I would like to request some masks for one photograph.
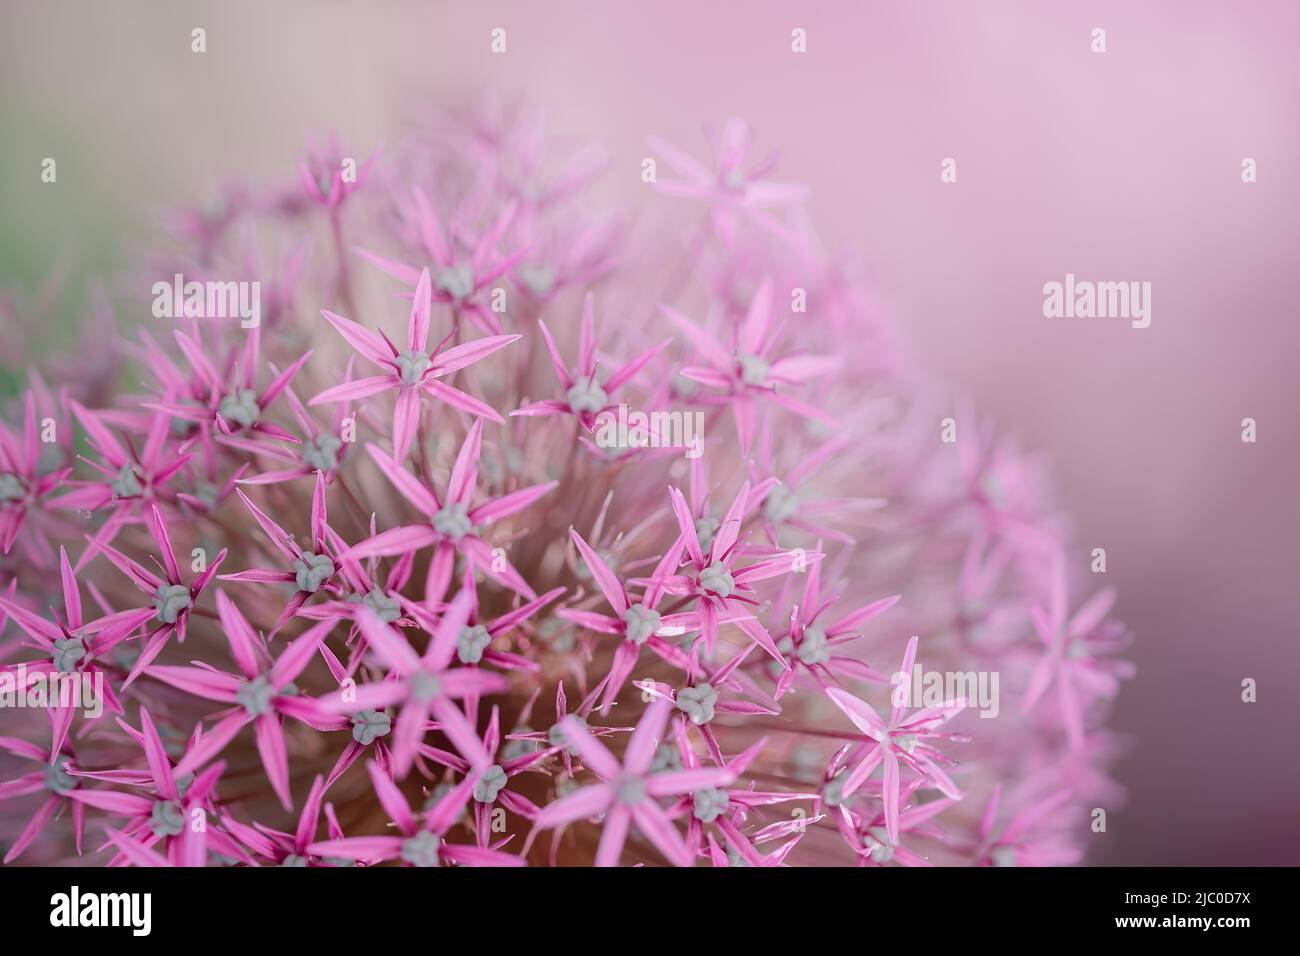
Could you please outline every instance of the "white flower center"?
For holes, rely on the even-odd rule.
[[[407,350],[397,355],[394,359],[398,367],[400,377],[403,384],[410,386],[416,386],[430,366],[431,360],[429,354],[416,350]]]
[[[467,509],[465,505],[457,503],[448,503],[433,518],[433,526],[435,530],[449,538],[460,539],[470,532],[472,524],[468,517]]]
[[[701,588],[723,598],[729,597],[735,591],[735,581],[729,569],[720,562],[714,562],[707,566],[700,574],[699,583]]]
[[[221,401],[218,407],[218,412],[226,422],[240,427],[247,428],[257,423],[261,412],[256,393],[253,389],[245,388],[238,388],[225,396]]]
[[[336,568],[331,558],[325,554],[319,554],[309,551],[303,551],[298,559],[294,563],[296,585],[300,591],[314,593],[335,573]]]
[[[705,724],[714,719],[718,693],[708,682],[680,690],[676,696],[676,708],[686,714],[695,725]]]
[[[806,665],[811,666],[825,663],[831,656],[831,652],[825,632],[819,627],[811,626],[804,629],[797,655],[799,660]]]
[[[507,774],[501,766],[495,764],[488,768],[474,785],[472,795],[475,801],[486,804],[494,802],[498,795],[508,782]]]
[[[661,625],[661,614],[656,610],[649,608],[642,604],[637,604],[629,607],[624,616],[627,639],[638,645],[643,644],[658,631]]]
[[[337,436],[330,434],[323,434],[304,443],[301,457],[305,464],[318,471],[331,471],[338,467],[338,452],[341,447],[341,441]]]
[[[417,867],[434,867],[438,865],[441,840],[438,836],[426,830],[422,830],[418,834],[403,841],[401,845],[401,856],[402,860]]]
[[[155,596],[153,602],[159,620],[167,624],[175,624],[181,612],[192,606],[192,602],[189,590],[184,584],[163,584],[156,587]]]
[[[477,664],[481,662],[484,653],[492,639],[486,627],[480,624],[462,627],[457,640],[457,651],[460,662],[466,664]]]
[[[454,299],[459,300],[463,299],[474,290],[474,280],[472,271],[469,266],[461,264],[449,267],[440,271],[436,280],[438,287]]]
[[[608,397],[606,391],[594,378],[583,377],[576,380],[573,386],[569,388],[566,398],[570,408],[575,413],[599,413],[608,403]]]
[[[743,354],[737,356],[737,362],[743,383],[752,386],[757,386],[763,384],[769,374],[770,366],[768,362],[760,356]]]

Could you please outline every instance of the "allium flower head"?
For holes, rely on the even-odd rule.
[[[1074,863],[1083,857],[1090,806],[1122,796],[1107,771],[1118,750],[1106,714],[1132,668],[1117,656],[1128,639],[1108,590],[1075,605],[1081,559],[1039,464],[911,364],[855,263],[823,249],[801,204],[805,187],[780,181],[753,128],[735,119],[716,130],[710,162],[652,139],[662,176],[629,199],[592,190],[607,154],[595,144],[553,159],[550,136],[533,110],[492,106],[428,118],[396,147],[353,163],[332,140],[285,169],[275,185],[225,185],[214,205],[186,207],[126,278],[91,299],[83,356],[22,356],[31,369],[0,417],[0,840],[6,861],[154,866],[889,865]],[[177,274],[221,288],[253,278],[262,290],[262,322],[249,328],[227,316],[156,317],[141,292]],[[4,341],[24,345],[63,285],[58,269],[38,301],[0,294]],[[103,691],[98,712],[50,698],[8,707],[37,684],[69,680]],[[962,691],[912,696],[957,674],[998,678]],[[963,422],[959,444],[939,442],[934,423],[952,414]],[[612,415],[628,427],[612,442],[602,426]]]

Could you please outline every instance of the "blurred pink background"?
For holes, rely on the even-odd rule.
[[[334,129],[360,153],[394,136],[424,106],[485,92],[527,95],[565,136],[604,141],[617,159],[606,186],[634,190],[650,132],[701,154],[704,126],[738,113],[756,125],[761,147],[781,150],[778,177],[811,183],[813,217],[829,245],[857,251],[920,361],[958,386],[1029,446],[1049,451],[1084,548],[1106,547],[1121,616],[1135,629],[1139,677],[1124,690],[1114,724],[1134,741],[1117,774],[1131,794],[1090,857],[1097,864],[1300,864],[1300,763],[1291,730],[1300,724],[1300,589],[1295,586],[1300,517],[1295,491],[1300,442],[1294,402],[1300,346],[1293,278],[1300,244],[1298,6],[1290,3],[857,2],[706,4],[694,2],[341,3],[26,3],[0,2],[0,279],[33,285],[58,251],[72,244],[79,275],[123,265],[130,241],[154,235],[142,210],[213,197],[219,182],[289,176],[309,136]],[[1048,320],[1041,315],[1043,284],[1072,272],[1089,279],[1152,282],[1153,325],[1140,331],[1118,320]],[[59,190],[38,185],[42,157],[59,157]],[[1257,445],[1240,442],[1240,420],[1250,415],[1260,425]],[[190,29],[207,29],[208,53],[190,53]],[[507,29],[507,54],[489,52],[491,28]],[[1259,703],[1240,702],[1243,677],[1259,681]],[[944,157],[957,159],[958,183],[939,182]],[[1242,158],[1258,161],[1258,183],[1240,182]],[[807,30],[807,54],[790,52],[790,31]],[[1106,29],[1108,52],[1090,52],[1092,29]]]

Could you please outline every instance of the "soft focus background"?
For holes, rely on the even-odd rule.
[[[856,251],[919,360],[960,388],[1027,445],[1048,451],[1084,547],[1106,547],[1120,615],[1136,632],[1137,679],[1124,688],[1113,726],[1133,738],[1117,775],[1131,793],[1090,856],[1098,864],[1300,864],[1300,631],[1297,375],[1300,346],[1294,274],[1300,243],[1298,5],[1287,2],[861,2],[705,4],[694,0],[547,2],[81,2],[0,0],[0,282],[33,293],[59,255],[69,256],[74,283],[126,266],[137,243],[156,239],[157,214],[167,203],[212,201],[223,182],[290,177],[310,137],[333,130],[363,156],[428,106],[482,94],[529,97],[564,137],[601,140],[616,156],[606,187],[637,190],[646,134],[655,133],[697,154],[706,152],[703,127],[739,113],[756,125],[760,146],[781,151],[777,177],[812,184],[812,214],[828,245]],[[1121,320],[1043,318],[1041,286],[1069,272],[1088,279],[1151,281],[1154,322],[1142,331]],[[1240,442],[1241,418],[1258,419],[1258,444]],[[1259,681],[1259,703],[1240,702],[1243,677]],[[191,28],[207,29],[207,54],[190,53]],[[41,184],[40,163],[56,157],[58,184]],[[507,53],[490,53],[491,28],[507,30]],[[939,182],[944,157],[957,159],[958,183]],[[1240,182],[1242,158],[1258,161],[1258,183]],[[793,28],[807,30],[808,53],[790,52]],[[1107,30],[1107,53],[1089,51],[1093,28]]]

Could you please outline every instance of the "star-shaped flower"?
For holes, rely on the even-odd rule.
[[[326,141],[312,145],[299,163],[299,176],[304,191],[312,201],[333,211],[363,184],[381,151],[374,152],[359,165],[353,164],[350,175],[346,174],[344,162],[346,155],[335,136],[331,135]]]
[[[143,794],[119,789],[81,788],[72,793],[73,799],[116,816],[126,816],[128,821],[121,829],[121,834],[148,850],[161,842],[166,852],[161,855],[173,865],[203,865],[208,847],[236,858],[247,857],[229,836],[207,825],[208,818],[216,816],[215,787],[226,766],[222,761],[197,774],[171,763],[148,709],[140,708],[141,730],[136,731],[120,719],[119,724],[144,752],[148,768],[145,774],[82,771],[80,777],[109,780],[128,787],[143,789]],[[122,853],[110,865],[130,858],[132,846],[125,847],[111,836],[106,846],[114,846]]]
[[[1073,821],[1053,826],[1053,819],[1069,818],[1072,812],[1069,808],[1071,793],[1065,789],[1023,801],[999,827],[998,821],[1002,811],[1002,784],[994,787],[980,822],[977,843],[970,850],[976,865],[997,867],[1020,866],[1034,867],[1069,866],[1077,864],[1083,856],[1082,852],[1067,839],[1064,832]]]
[[[608,377],[599,374],[597,354],[598,346],[594,323],[594,296],[589,292],[585,300],[579,347],[580,358],[575,374],[570,373],[545,322],[539,318],[538,324],[547,347],[556,376],[564,393],[564,400],[547,399],[531,403],[511,412],[511,416],[546,416],[571,414],[577,416],[587,431],[594,429],[597,418],[602,412],[616,407],[612,400],[615,393],[627,384],[669,344],[670,340],[665,340],[658,345],[641,353]]]
[[[279,867],[324,867],[338,864],[311,853],[308,848],[314,842],[327,784],[321,776],[316,775],[293,834],[286,833],[258,823],[247,825],[227,814],[222,817],[221,824],[237,839],[250,849],[255,857]],[[342,831],[333,815],[327,811],[332,839],[342,838]]]
[[[690,596],[696,599],[704,648],[710,657],[715,651],[719,624],[731,620],[783,668],[790,668],[766,628],[745,609],[758,604],[753,586],[755,582],[792,572],[794,561],[789,555],[783,554],[745,565],[741,564],[745,551],[739,540],[742,523],[751,506],[750,485],[745,482],[713,536],[709,549],[702,549],[696,529],[696,522],[681,492],[673,486],[668,489],[680,531],[679,539],[687,559],[684,569],[660,579],[667,593]],[[805,554],[804,559],[809,565],[821,560],[822,554],[815,552]]]
[[[271,365],[273,379],[259,392],[257,386],[258,369],[260,364],[260,328],[248,330],[245,347],[231,375],[223,375],[208,357],[198,339],[178,330],[175,334],[176,341],[189,360],[205,394],[200,401],[146,403],[145,407],[165,413],[175,419],[195,423],[205,435],[215,428],[218,434],[256,436],[294,443],[299,441],[295,436],[264,418],[268,409],[313,353],[308,350],[282,371]],[[186,443],[186,447],[194,441],[191,437]],[[168,420],[169,430],[174,423]]]
[[[474,423],[455,461],[444,496],[440,496],[375,445],[367,444],[367,451],[402,495],[425,517],[427,522],[390,529],[353,546],[342,556],[355,559],[379,555],[401,554],[432,545],[434,549],[426,580],[426,602],[432,606],[441,602],[450,583],[457,554],[495,580],[530,599],[537,597],[530,586],[503,556],[493,554],[493,548],[480,534],[480,528],[524,509],[557,486],[557,480],[531,486],[473,506],[481,453],[482,419]]]
[[[283,717],[292,717],[318,729],[333,729],[346,724],[341,720],[330,720],[321,714],[317,703],[301,696],[292,683],[310,662],[318,647],[335,625],[333,621],[320,622],[288,645],[277,659],[271,661],[264,645],[237,607],[220,589],[216,593],[218,615],[240,674],[225,673],[210,666],[151,666],[144,673],[195,696],[236,706],[222,717],[207,737],[200,753],[207,759],[216,754],[249,722],[255,725],[257,745],[269,782],[286,811],[292,809],[286,746],[283,731]]]
[[[769,157],[754,164],[750,159],[751,133],[747,124],[739,118],[731,118],[713,138],[714,164],[712,170],[658,137],[650,137],[649,143],[681,179],[658,179],[655,186],[660,192],[709,203],[715,229],[726,246],[731,247],[736,242],[739,216],[744,215],[775,235],[790,241],[795,241],[794,233],[768,213],[769,208],[796,205],[805,198],[808,189],[800,184],[769,181],[765,178],[775,164],[775,157]]]
[[[345,423],[352,414],[351,401],[338,402],[330,429],[323,429],[308,412],[292,388],[288,387],[283,393],[301,430],[301,442],[291,449],[282,444],[251,440],[240,436],[217,436],[220,443],[252,454],[274,458],[290,466],[239,479],[237,483],[246,485],[275,484],[321,473],[330,483],[346,458],[352,443],[345,440]],[[351,382],[353,362],[349,359],[344,382]]]
[[[955,798],[945,797],[909,806],[908,802],[922,781],[911,781],[901,792],[897,800],[905,808],[897,812],[891,829],[888,807],[865,812],[853,809],[844,803],[840,805],[836,821],[841,834],[857,856],[857,865],[861,867],[885,866],[891,863],[911,867],[929,867],[931,863],[921,854],[902,844],[902,837],[910,833],[937,839],[941,837],[940,831],[928,824],[933,818],[956,802]]]
[[[291,584],[297,587],[270,633],[271,638],[318,592],[337,597],[341,589],[336,580],[339,574],[341,562],[339,555],[345,550],[345,544],[329,524],[326,500],[324,475],[317,471],[311,511],[311,537],[307,548],[301,547],[292,536],[253,503],[240,489],[237,493],[271,543],[283,557],[287,567],[280,569],[259,568],[220,576],[223,581]]]
[[[821,562],[808,568],[800,602],[790,608],[790,626],[785,632],[776,636],[778,650],[790,657],[791,670],[781,671],[773,665],[769,668],[777,682],[774,698],[780,700],[801,676],[813,687],[824,687],[846,678],[881,684],[890,684],[889,677],[873,668],[858,655],[834,653],[860,638],[860,627],[897,604],[902,596],[892,595],[876,600],[840,616],[832,623],[824,622],[824,617],[837,600],[837,594],[824,595],[821,586]]]
[[[643,645],[667,663],[690,673],[694,668],[690,658],[678,647],[664,640],[664,636],[678,636],[698,626],[698,613],[691,612],[663,615],[657,607],[665,592],[662,587],[652,584],[646,588],[639,602],[634,602],[622,582],[603,559],[592,549],[577,531],[571,528],[570,536],[599,590],[615,613],[614,617],[592,611],[563,608],[556,612],[557,616],[598,633],[616,635],[620,640],[612,661],[597,691],[601,693],[601,714],[607,714],[634,668]],[[674,569],[678,559],[676,549],[670,549],[661,560],[655,575],[666,575]]]
[[[375,794],[400,836],[353,837],[313,842],[307,846],[308,853],[320,857],[338,857],[371,864],[395,858],[407,866],[428,867],[451,864],[465,866],[526,866],[526,861],[520,857],[501,852],[499,848],[456,845],[447,843],[444,836],[459,818],[482,774],[474,771],[417,819],[405,797],[378,764],[372,761],[366,763]]]
[[[220,567],[228,552],[223,548],[209,566],[187,585],[183,581],[164,519],[156,504],[152,504],[145,510],[145,519],[156,544],[165,577],[160,577],[111,546],[103,545],[106,557],[120,570],[129,577],[134,585],[150,599],[158,624],[149,634],[122,687],[128,686],[155,660],[173,633],[182,644],[186,637],[188,624],[199,597]]]
[[[539,807],[526,797],[510,788],[511,779],[525,772],[540,770],[539,765],[562,747],[554,746],[520,754],[510,758],[500,757],[501,741],[499,708],[494,706],[483,739],[483,746],[491,762],[476,780],[472,792],[476,841],[480,847],[489,847],[492,831],[492,810],[498,802],[508,811],[528,820],[535,820],[540,812]]]
[[[470,598],[462,591],[447,609],[423,655],[418,655],[404,637],[367,608],[359,612],[358,620],[369,646],[389,670],[386,680],[343,689],[326,699],[323,706],[335,712],[377,711],[401,703],[393,741],[394,767],[398,779],[410,772],[430,714],[463,757],[475,768],[484,768],[492,763],[474,729],[453,700],[506,690],[507,682],[499,675],[476,668],[451,666],[457,651],[457,645],[468,618]]]
[[[484,663],[506,670],[539,671],[541,667],[539,663],[521,655],[493,648],[493,642],[512,631],[566,591],[565,587],[557,587],[493,619],[480,619],[477,586],[472,566],[466,565],[461,592],[469,595],[469,615],[457,639],[456,654],[461,664],[472,666]],[[411,612],[416,621],[431,632],[436,626],[436,617],[423,606],[412,604]]]
[[[310,400],[309,405],[360,399],[393,390],[397,391],[391,435],[396,461],[404,462],[415,438],[420,417],[422,392],[431,395],[462,411],[500,423],[505,420],[490,406],[439,379],[475,363],[519,339],[520,335],[492,335],[442,350],[445,340],[430,352],[428,346],[431,305],[430,273],[425,268],[419,274],[411,309],[406,350],[400,350],[381,333],[377,334],[351,320],[327,311],[321,313],[359,354],[381,368],[383,374],[345,383],[326,390]]]
[[[72,401],[73,411],[86,432],[88,443],[101,456],[102,464],[83,459],[104,477],[94,481],[69,481],[64,485],[72,490],[52,501],[57,508],[80,511],[92,511],[112,505],[111,513],[77,563],[76,570],[80,571],[100,550],[100,544],[111,544],[121,527],[139,519],[145,505],[155,503],[170,505],[175,503],[178,494],[168,484],[190,460],[193,455],[177,453],[169,448],[169,418],[164,414],[152,414],[143,450],[138,453],[129,438],[124,448],[105,423],[101,413],[93,412]]]
[[[60,573],[64,602],[64,617],[51,610],[54,621],[48,621],[7,598],[0,597],[0,609],[17,624],[46,659],[17,665],[4,665],[3,670],[12,671],[21,666],[30,682],[40,674],[48,677],[74,675],[90,681],[103,688],[104,708],[109,713],[122,713],[121,705],[100,659],[124,641],[156,613],[151,609],[135,609],[107,614],[90,622],[84,618],[78,580],[67,556],[66,549],[60,547]],[[62,750],[77,709],[71,706],[51,706],[49,710],[54,727],[54,753]],[[114,664],[109,670],[120,673]]]
[[[690,866],[694,860],[689,849],[658,800],[712,788],[730,786],[736,775],[726,767],[696,769],[651,773],[650,766],[674,706],[669,700],[659,699],[648,705],[629,741],[622,763],[574,717],[567,717],[560,725],[567,743],[579,752],[585,765],[601,779],[601,783],[583,787],[546,805],[535,821],[537,828],[551,828],[603,814],[602,831],[595,860],[596,867],[617,866],[632,823],[675,866]]]
[[[774,350],[783,327],[772,328],[773,282],[765,278],[755,293],[744,321],[736,327],[727,346],[674,308],[660,306],[663,312],[686,337],[705,364],[688,366],[682,369],[681,375],[714,390],[720,400],[732,408],[742,455],[748,455],[757,428],[759,403],[771,403],[835,429],[840,426],[833,417],[787,392],[789,388],[804,385],[835,370],[841,364],[837,357],[795,353],[777,357]]]
[[[507,203],[494,223],[475,241],[460,241],[465,231],[458,223],[445,230],[427,196],[418,186],[411,190],[411,202],[402,208],[418,232],[420,242],[433,266],[433,300],[451,306],[457,327],[461,317],[467,315],[486,332],[495,335],[502,331],[494,311],[483,301],[484,293],[499,278],[507,273],[530,252],[527,246],[501,257],[496,250],[514,220],[519,205],[515,201]],[[430,272],[428,268],[419,269],[358,248],[358,254],[388,274],[413,287],[418,287],[422,274]]]
[[[48,751],[33,743],[14,737],[0,736],[0,749],[16,757],[36,762],[40,768],[11,780],[0,782],[0,801],[21,797],[33,793],[48,793],[26,825],[14,839],[1,862],[8,865],[19,857],[51,822],[58,818],[65,808],[71,807],[77,853],[81,853],[85,819],[85,805],[71,799],[70,793],[80,786],[80,781],[74,774],[78,766],[66,741],[63,749]]]
[[[37,564],[48,563],[53,556],[49,535],[51,528],[47,510],[50,506],[49,496],[62,485],[73,469],[64,467],[46,471],[41,468],[41,455],[34,394],[28,390],[24,402],[24,425],[21,438],[0,420],[0,547],[7,556],[16,542],[25,556]]]
[[[907,716],[904,687],[897,688],[888,721],[883,720],[870,705],[840,688],[833,687],[826,690],[826,694],[867,738],[855,767],[848,773],[841,790],[842,797],[847,798],[857,791],[878,766],[884,764],[884,821],[889,840],[896,844],[898,840],[901,793],[900,765],[904,765],[952,800],[961,799],[962,793],[938,763],[947,759],[927,740],[962,741],[968,738],[939,732],[938,728],[962,711],[968,704],[963,698],[920,709]],[[919,639],[914,635],[909,641],[898,674],[912,675]]]
[[[1115,601],[1115,592],[1109,588],[1101,590],[1070,616],[1064,557],[1058,553],[1051,563],[1047,607],[1035,606],[1030,612],[1037,634],[1045,649],[1032,671],[1021,704],[1021,713],[1028,713],[1034,709],[1048,689],[1055,685],[1060,715],[1072,750],[1081,750],[1085,737],[1085,716],[1092,698],[1111,699],[1118,693],[1120,680],[1131,676],[1134,671],[1130,663],[1107,661],[1104,656],[1122,647],[1124,632],[1116,625],[1107,629],[1104,622]]]

